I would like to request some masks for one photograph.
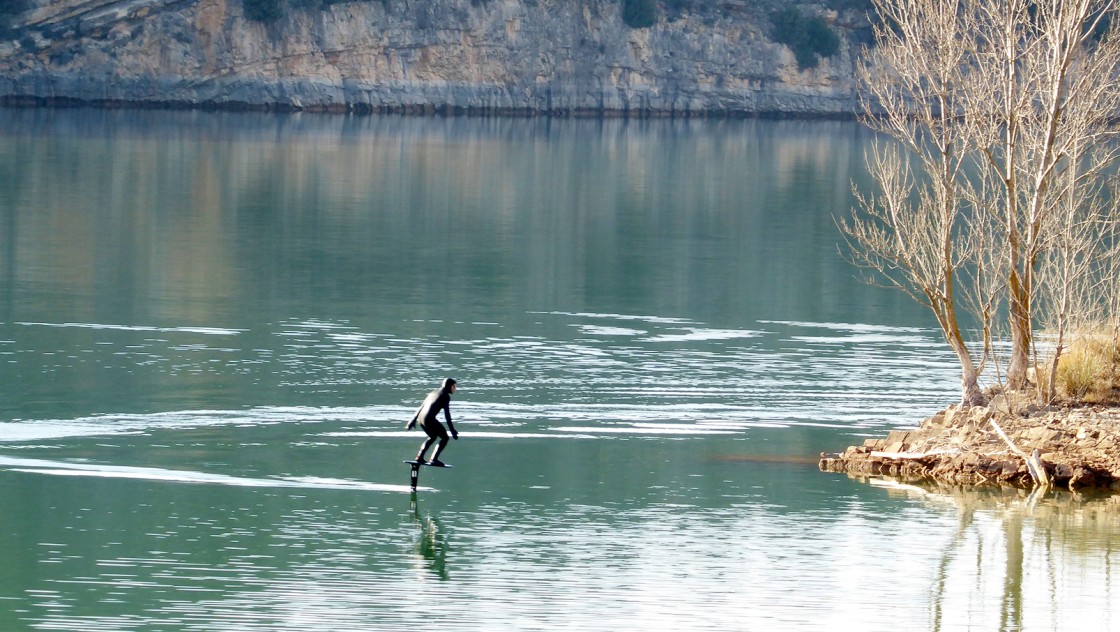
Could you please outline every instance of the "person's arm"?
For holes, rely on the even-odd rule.
[[[449,403],[451,402],[449,397],[444,406],[444,412],[448,427],[453,439],[457,440],[458,434],[452,423],[452,416],[451,416]]]
[[[413,417],[406,425],[406,430],[410,430],[415,427],[416,424],[421,411],[423,408],[422,404],[417,410]]]

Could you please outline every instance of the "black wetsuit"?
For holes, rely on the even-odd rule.
[[[442,387],[430,392],[409,423],[408,427],[412,429],[419,420],[421,427],[429,437],[445,439],[449,436],[447,431],[437,418],[438,413],[442,410],[449,426],[453,427],[449,405],[450,399],[450,394],[446,388]]]
[[[432,464],[440,465],[438,457],[446,446],[449,438],[447,429],[439,422],[437,415],[442,409],[452,436],[457,439],[458,434],[453,425],[449,405],[451,392],[455,384],[454,380],[445,379],[440,388],[430,392],[406,427],[410,429],[414,427],[418,421],[428,437],[422,445],[416,461],[424,461],[424,456],[428,449],[438,440],[438,445],[432,458]]]

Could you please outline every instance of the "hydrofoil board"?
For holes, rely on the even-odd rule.
[[[428,462],[422,462],[414,460],[406,460],[402,462],[412,465],[417,466],[425,466],[441,468],[445,468],[449,469],[454,467],[448,464],[438,465],[434,465]]]

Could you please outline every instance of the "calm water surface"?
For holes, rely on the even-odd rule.
[[[0,629],[117,630],[501,629],[992,630],[1115,630],[1112,562],[1120,562],[1120,516],[1115,498],[933,491],[819,473],[815,456],[920,419],[953,399],[954,367],[925,314],[899,294],[861,284],[839,254],[833,215],[851,206],[851,181],[863,181],[864,131],[846,123],[547,121],[15,110],[0,112],[0,508]],[[445,453],[455,470],[423,470],[418,494],[409,494],[407,465],[422,436],[402,429],[421,397],[447,375],[461,382],[452,405],[462,437]]]

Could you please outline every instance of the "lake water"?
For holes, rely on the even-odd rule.
[[[64,110],[6,110],[0,121],[0,629],[89,630],[659,629],[1108,630],[1120,626],[1113,583],[1120,560],[1120,510],[1114,497],[930,490],[820,473],[816,456],[918,421],[956,397],[955,365],[925,313],[899,293],[862,284],[843,259],[833,217],[852,205],[851,182],[864,182],[862,155],[869,136],[856,124],[828,122],[500,120]],[[460,381],[451,406],[461,436],[443,455],[454,470],[423,469],[417,494],[410,494],[408,465],[423,435],[402,428],[424,395],[448,375]]]

